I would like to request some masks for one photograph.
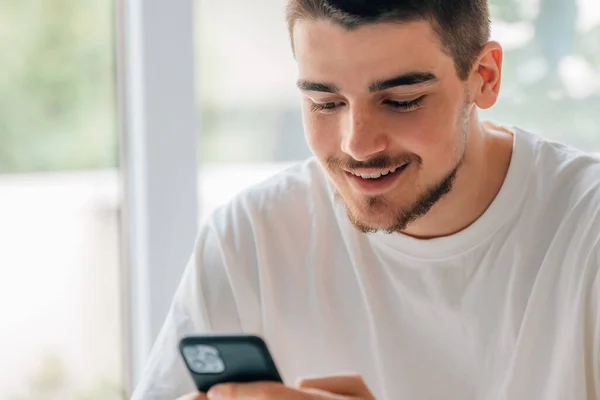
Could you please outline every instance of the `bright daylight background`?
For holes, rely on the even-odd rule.
[[[1,0],[0,5],[0,400],[100,400],[124,398],[124,378],[121,307],[119,222],[123,199],[119,187],[119,123],[116,110],[114,7],[112,0]],[[199,109],[199,213],[201,217],[241,189],[310,154],[304,142],[294,70],[283,15],[283,0],[196,0],[197,94]],[[600,2],[596,0],[491,0],[494,24],[493,35],[506,49],[503,88],[499,104],[484,115],[495,120],[514,124],[588,151],[600,152]]]

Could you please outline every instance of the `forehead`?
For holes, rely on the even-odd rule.
[[[295,24],[293,34],[295,55],[301,79],[336,81],[344,86],[365,85],[372,80],[385,78],[408,72],[429,71],[440,77],[444,75],[444,68],[453,67],[452,59],[444,53],[437,35],[428,21],[420,20],[404,23],[380,23],[365,25],[353,30],[348,30],[328,20],[300,20]]]

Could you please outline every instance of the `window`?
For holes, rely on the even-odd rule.
[[[593,0],[542,0],[536,1],[490,0],[493,17],[493,38],[503,45],[505,52],[502,87],[499,102],[491,109],[483,113],[484,117],[520,126],[551,139],[563,142],[587,151],[600,152],[600,133],[597,113],[600,107],[600,2]]]
[[[300,97],[296,88],[296,66],[291,53],[284,16],[284,0],[267,0],[256,2],[237,0],[196,0],[197,89],[201,118],[199,147],[200,217],[204,217],[213,208],[230,198],[240,190],[269,176],[300,160],[307,158],[311,153],[305,141],[300,111]]]
[[[122,351],[121,347],[119,245],[118,219],[120,202],[113,63],[113,6],[110,0],[83,2],[72,0],[47,1],[4,1],[0,3],[0,185],[0,313],[0,392],[3,399],[35,400],[54,399],[122,399]]]

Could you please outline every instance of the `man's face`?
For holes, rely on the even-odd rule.
[[[407,23],[377,23],[349,31],[328,21],[301,21],[297,22],[293,31],[295,53],[299,71],[299,86],[303,94],[303,117],[308,144],[327,171],[352,222],[363,231],[385,230],[401,231],[412,221],[425,213],[450,190],[464,155],[471,104],[467,99],[466,86],[457,76],[452,58],[443,52],[439,40],[428,22],[418,21]]]

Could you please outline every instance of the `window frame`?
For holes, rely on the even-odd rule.
[[[121,213],[122,325],[124,388],[129,397],[139,380],[153,343],[161,328],[187,261],[192,253],[197,230],[198,199],[197,180],[197,151],[198,117],[195,92],[194,37],[194,0],[171,2],[155,0],[115,0],[116,69],[121,145],[120,164],[122,179],[122,209]]]

